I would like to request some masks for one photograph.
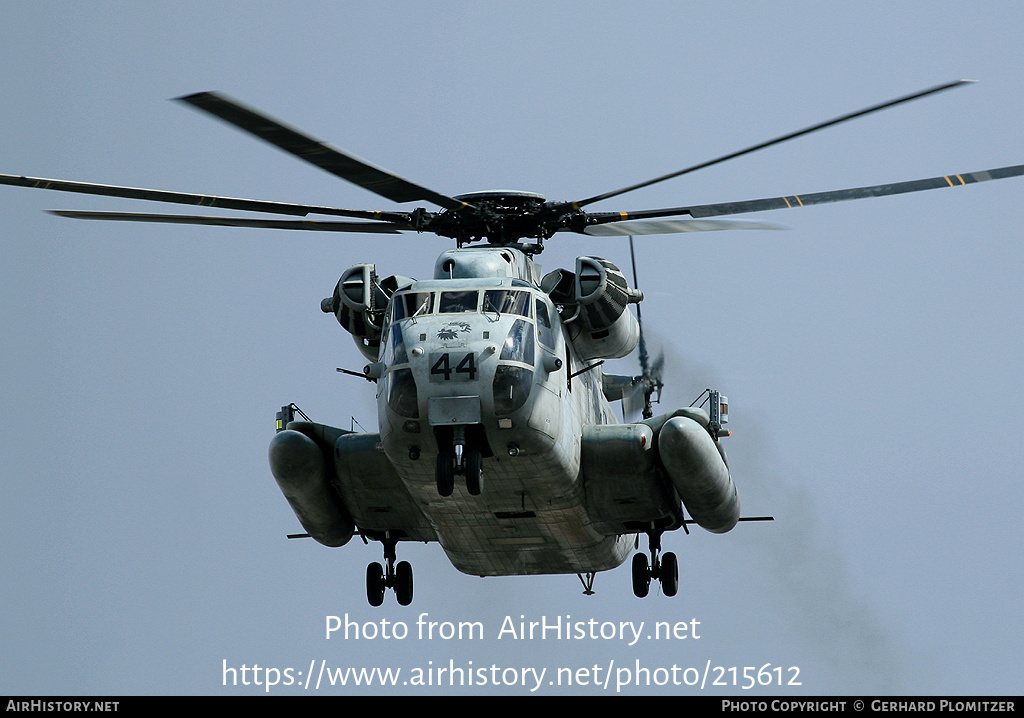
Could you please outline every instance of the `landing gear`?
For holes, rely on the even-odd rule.
[[[588,572],[585,574],[577,574],[583,584],[584,588],[583,595],[594,595],[593,587],[596,574],[593,572]]]
[[[436,475],[436,482],[438,494],[444,497],[451,496],[454,489],[454,475],[455,471],[453,459],[451,452],[440,449],[437,456]]]
[[[476,446],[467,445],[465,426],[456,426],[453,432],[453,441],[451,447],[440,448],[437,455],[436,476],[436,484],[439,495],[446,497],[453,493],[455,474],[465,475],[466,489],[469,494],[475,496],[480,495],[483,486],[482,453]]]
[[[632,582],[634,595],[641,599],[648,596],[651,580],[656,578],[660,583],[665,596],[675,596],[678,590],[678,562],[675,554],[670,551],[660,556],[660,531],[652,531],[648,533],[649,538],[651,559],[649,564],[647,557],[643,554],[635,554],[632,561]]]
[[[397,542],[388,535],[383,539],[386,568],[376,561],[368,565],[366,573],[366,588],[368,603],[373,606],[382,606],[386,589],[391,588],[395,589],[396,599],[400,605],[407,606],[412,602],[413,594],[413,571],[410,563],[406,561],[395,563],[395,549]]]

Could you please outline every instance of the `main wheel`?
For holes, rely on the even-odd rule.
[[[651,576],[646,556],[639,553],[634,555],[632,562],[632,577],[633,591],[636,597],[641,598],[648,596]]]
[[[380,606],[383,602],[386,584],[383,568],[380,563],[375,562],[368,565],[366,573],[366,587],[368,602],[373,606]]]
[[[660,568],[660,580],[664,594],[667,596],[672,596],[676,595],[678,588],[678,565],[676,555],[671,552],[667,552],[661,557]]]
[[[454,467],[452,454],[448,451],[440,450],[437,455],[436,472],[436,484],[439,495],[446,497],[453,493],[454,485]]]
[[[482,472],[482,457],[480,451],[476,449],[468,449],[464,455],[466,479],[466,484],[468,493],[475,496],[480,494],[482,490],[483,475]]]
[[[413,572],[410,562],[402,561],[395,566],[395,591],[397,600],[400,605],[405,606],[409,605],[412,601],[413,597]]]

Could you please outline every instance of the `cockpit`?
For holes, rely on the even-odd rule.
[[[546,294],[523,279],[494,280],[494,286],[458,286],[459,280],[439,282],[418,282],[392,295],[381,360],[386,368],[385,387],[389,404],[394,412],[407,419],[420,418],[419,394],[426,392],[430,396],[481,394],[481,388],[458,383],[471,382],[489,382],[494,415],[500,417],[508,416],[525,405],[532,389],[536,368],[544,352],[538,349],[538,343],[552,355],[556,350],[556,336],[553,323],[554,308]]]
[[[409,318],[425,316],[433,314],[477,313],[513,314],[530,317],[531,291],[527,290],[504,289],[477,289],[430,291],[405,291],[396,293],[392,300],[391,322]]]

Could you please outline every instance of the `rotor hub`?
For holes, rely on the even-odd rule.
[[[452,199],[471,205],[471,209],[450,210],[437,215],[429,230],[442,235],[455,238],[460,245],[486,239],[490,244],[511,245],[524,238],[544,239],[551,235],[545,225],[544,211],[548,204],[544,196],[537,193],[514,190],[489,190],[458,195]]]

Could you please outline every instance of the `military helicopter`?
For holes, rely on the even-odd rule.
[[[1,184],[285,215],[283,219],[82,211],[55,211],[72,218],[366,233],[428,232],[456,241],[437,258],[431,280],[377,275],[375,264],[358,264],[346,270],[321,307],[350,333],[368,363],[359,375],[376,384],[379,432],[362,434],[311,421],[292,403],[281,409],[269,451],[270,469],[305,532],[321,544],[339,548],[355,536],[382,543],[385,562],[368,565],[365,584],[369,604],[380,606],[389,588],[402,606],[413,601],[413,572],[409,562],[396,560],[401,541],[439,542],[456,569],[469,575],[577,574],[590,595],[596,574],[623,564],[646,534],[650,552],[632,555],[632,582],[635,596],[646,597],[653,579],[669,597],[678,591],[678,561],[672,552],[661,553],[661,535],[694,524],[714,533],[729,532],[739,521],[771,519],[743,516],[721,440],[727,436],[728,399],[710,388],[690,406],[655,415],[652,406],[660,397],[662,359],[650,360],[639,321],[642,293],[609,260],[579,256],[573,269],[542,274],[533,259],[558,232],[607,237],[773,227],[765,223],[707,218],[919,191],[1024,175],[1024,165],[829,192],[631,212],[586,212],[588,206],[859,117],[965,84],[961,79],[881,103],[659,177],[577,201],[551,201],[531,191],[489,191],[447,197],[327,145],[221,94],[206,92],[177,98],[346,180],[397,203],[429,202],[441,210],[365,211],[6,175],[0,175]],[[639,346],[639,376],[605,375],[603,361],[629,356]],[[624,404],[622,424],[610,406],[615,400]],[[347,220],[293,219],[309,215],[343,217]]]

